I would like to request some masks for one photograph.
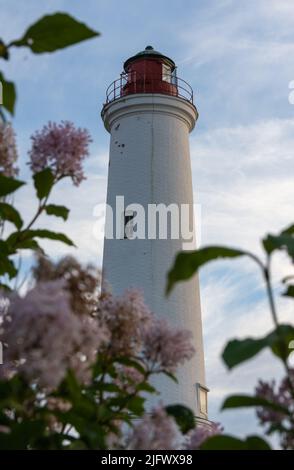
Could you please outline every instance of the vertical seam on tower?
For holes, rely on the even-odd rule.
[[[154,168],[154,110],[155,106],[153,101],[152,105],[151,124],[151,201],[150,201],[153,205],[154,201],[154,176],[153,172]],[[153,247],[152,240],[150,240],[151,261],[151,287],[153,291],[154,281],[154,272],[152,267],[154,266],[153,259],[154,254],[153,251]],[[148,223],[149,225],[149,221],[148,219]]]

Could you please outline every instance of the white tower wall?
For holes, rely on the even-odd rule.
[[[189,144],[189,133],[194,127],[197,117],[196,108],[185,100],[171,96],[159,94],[136,94],[121,98],[105,106],[103,112],[104,123],[111,136],[107,199],[107,204],[113,208],[115,218],[116,196],[124,196],[125,206],[132,203],[142,204],[148,213],[148,204],[189,204],[193,214],[193,199]],[[177,252],[183,249],[183,239],[149,239],[105,239],[103,263],[103,277],[112,287],[114,294],[120,294],[127,288],[134,287],[143,290],[146,303],[159,316],[165,317],[174,324],[189,330],[193,333],[196,356],[180,368],[177,375],[180,384],[175,384],[169,379],[161,376],[156,379],[155,385],[161,393],[161,399],[165,403],[183,403],[193,409],[196,415],[205,418],[200,409],[197,391],[197,384],[205,385],[204,363],[199,285],[197,276],[188,282],[178,284],[169,297],[165,296],[166,277]]]

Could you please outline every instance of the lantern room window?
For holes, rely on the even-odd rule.
[[[167,82],[170,83],[171,83],[171,67],[165,64],[162,64],[162,80]]]

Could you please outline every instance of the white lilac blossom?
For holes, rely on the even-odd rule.
[[[10,123],[2,122],[0,119],[0,173],[4,174],[4,176],[10,177],[14,177],[18,172],[17,168],[15,167],[15,163],[17,159],[17,150],[16,145],[15,134],[11,124]]]

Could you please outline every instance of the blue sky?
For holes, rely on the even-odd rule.
[[[191,137],[191,152],[195,198],[201,206],[201,226],[202,244],[219,243],[244,247],[260,253],[259,239],[265,232],[278,230],[293,221],[294,186],[293,182],[294,106],[289,103],[289,82],[294,79],[294,35],[293,28],[294,4],[292,0],[198,0],[181,2],[172,0],[146,1],[51,0],[50,4],[40,0],[1,0],[0,28],[3,40],[19,38],[27,26],[45,13],[65,10],[102,33],[101,37],[53,54],[34,56],[27,50],[12,50],[10,63],[0,63],[6,77],[16,81],[19,95],[14,123],[18,138],[20,162],[23,177],[29,175],[26,163],[30,134],[49,120],[69,119],[90,130],[93,138],[90,157],[87,163],[87,179],[78,190],[66,183],[57,189],[52,202],[67,201],[72,209],[70,221],[64,227],[62,222],[50,220],[50,226],[57,230],[66,230],[78,244],[81,259],[101,264],[102,244],[93,238],[93,207],[106,199],[108,136],[99,117],[107,85],[120,75],[123,61],[149,44],[174,59],[178,66],[178,74],[193,86],[200,116],[197,126]],[[201,274],[201,287],[208,384],[210,388],[210,418],[222,421],[227,431],[243,434],[256,431],[256,421],[250,411],[218,413],[221,402],[226,394],[234,392],[250,392],[259,376],[279,375],[281,370],[274,359],[265,352],[247,366],[242,366],[231,373],[227,372],[218,357],[227,339],[234,336],[261,335],[272,327],[263,293],[262,282],[254,266],[243,260],[208,267]],[[29,216],[34,209],[34,198],[29,189],[24,189],[18,198],[19,207]],[[274,264],[277,279],[292,269],[283,257],[277,257]],[[294,312],[291,303],[280,299],[281,319],[290,319]],[[53,256],[62,255],[64,248],[48,243],[47,250]]]

